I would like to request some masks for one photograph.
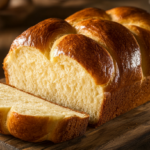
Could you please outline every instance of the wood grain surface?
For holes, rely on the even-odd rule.
[[[140,106],[135,109],[132,110],[127,113],[116,118],[97,128],[96,129],[87,127],[89,128],[88,129],[84,136],[62,143],[58,144],[55,144],[49,141],[46,141],[38,143],[31,143],[20,140],[12,136],[8,135],[4,135],[0,134],[0,150],[42,150],[95,150],[99,150],[97,149],[104,150],[149,150],[150,148],[150,102],[149,102],[145,104]],[[0,82],[4,82],[5,84],[5,79],[1,79]]]

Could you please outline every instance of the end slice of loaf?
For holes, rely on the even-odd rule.
[[[57,143],[72,139],[85,133],[88,122],[89,115],[88,117],[88,115],[84,113],[80,113],[64,107],[59,106],[55,104],[51,103],[39,98],[26,93],[7,85],[0,83],[0,121],[0,133],[5,134],[10,134],[20,139],[27,141],[34,142],[38,142],[46,140],[54,141],[52,142]]]

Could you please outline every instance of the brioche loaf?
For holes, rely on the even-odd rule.
[[[8,54],[4,61],[4,65],[5,75],[7,83],[21,89],[63,106],[65,106],[75,110],[87,112],[90,116],[89,123],[93,126],[98,126],[146,102],[150,99],[150,24],[150,14],[141,9],[132,7],[119,7],[106,11],[96,8],[87,8],[77,12],[64,20],[58,19],[47,19],[30,28],[17,37],[12,44]]]
[[[0,133],[5,134],[11,134],[16,137],[26,141],[34,142],[38,142],[46,140],[48,140],[52,141],[56,143],[65,141],[76,137],[80,135],[84,134],[85,131],[88,124],[88,115],[84,113],[80,113],[57,105],[41,99],[39,98],[18,90],[10,86],[0,83]]]

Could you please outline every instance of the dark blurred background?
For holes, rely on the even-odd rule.
[[[2,63],[4,58],[8,52],[11,44],[14,39],[25,30],[28,28],[45,19],[53,17],[57,18],[61,18],[63,19],[75,12],[84,8],[89,7],[97,7],[105,10],[120,6],[133,6],[137,7],[142,8],[150,12],[150,0],[0,0],[0,78],[3,78],[4,76],[2,67]]]

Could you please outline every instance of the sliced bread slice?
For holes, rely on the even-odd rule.
[[[85,133],[87,125],[88,125],[88,120],[89,116],[87,114],[78,112],[49,102],[29,94],[7,85],[0,83],[0,133],[5,134],[10,134],[20,139],[27,141],[34,142],[38,142],[46,140],[54,141],[52,142],[57,143],[72,139]]]

